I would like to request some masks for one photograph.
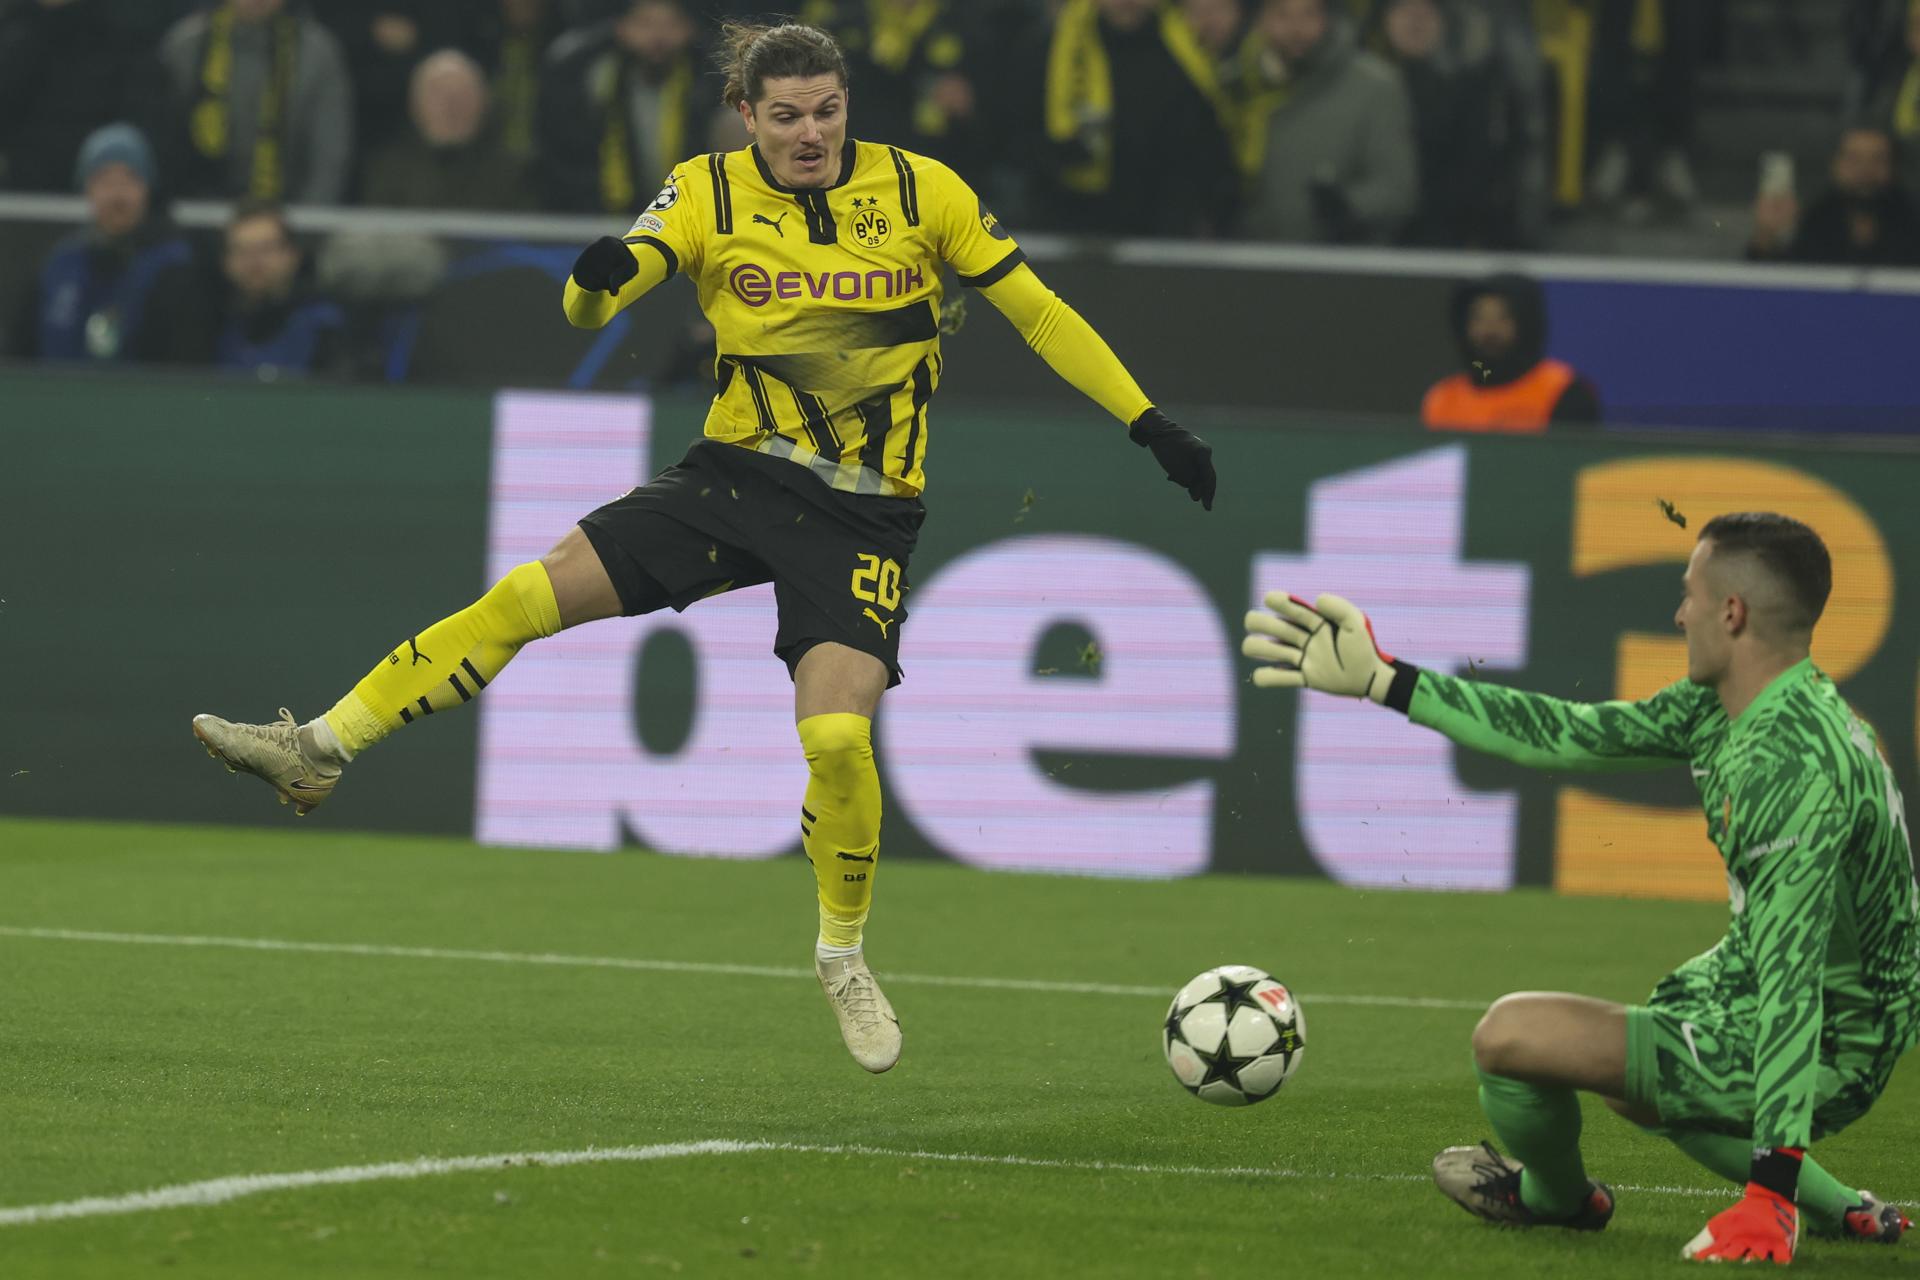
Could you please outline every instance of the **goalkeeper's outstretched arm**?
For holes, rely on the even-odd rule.
[[[1243,654],[1266,664],[1252,676],[1256,686],[1304,688],[1347,697],[1364,697],[1398,711],[1466,746],[1530,767],[1546,769],[1621,770],[1661,767],[1688,758],[1692,727],[1712,694],[1684,681],[1640,702],[1581,703],[1447,675],[1392,658],[1379,649],[1366,614],[1343,598],[1324,593],[1312,604],[1277,591],[1265,598],[1270,612],[1248,612]]]

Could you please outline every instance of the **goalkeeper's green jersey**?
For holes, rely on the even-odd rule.
[[[1732,1015],[1753,1028],[1755,1145],[1804,1147],[1809,1142],[1820,1066],[1835,1044],[1879,1041],[1900,1052],[1920,1041],[1920,886],[1916,884],[1903,800],[1869,726],[1852,712],[1828,677],[1805,659],[1778,677],[1731,723],[1713,689],[1683,680],[1639,702],[1576,703],[1421,670],[1409,708],[1410,717],[1464,745],[1533,767],[1595,770],[1649,768],[1687,761],[1699,791],[1710,835],[1726,865],[1732,914],[1727,935],[1694,965],[1705,967]]]

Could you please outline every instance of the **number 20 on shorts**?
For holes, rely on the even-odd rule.
[[[901,568],[895,561],[870,554],[861,554],[857,557],[859,564],[852,575],[851,590],[854,597],[889,611],[897,609],[901,602]]]

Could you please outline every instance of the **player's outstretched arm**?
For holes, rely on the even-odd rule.
[[[1009,318],[1032,348],[1065,380],[1129,426],[1130,439],[1150,450],[1171,481],[1185,489],[1193,500],[1211,510],[1217,482],[1209,445],[1156,408],[1099,334],[1022,262],[1001,278],[979,287],[986,297]]]
[[[607,235],[588,245],[576,260],[564,290],[563,303],[568,322],[578,328],[600,328],[609,322],[618,312],[670,276],[671,267],[665,256],[648,245],[637,245]]]
[[[1269,612],[1248,612],[1243,654],[1267,665],[1254,671],[1254,684],[1266,688],[1303,688],[1347,697],[1368,697],[1466,746],[1533,768],[1603,770],[1660,767],[1688,757],[1693,726],[1712,694],[1685,681],[1641,702],[1580,703],[1450,676],[1395,659],[1378,648],[1369,619],[1357,606],[1336,595],[1322,594],[1313,604],[1279,591],[1265,597]]]

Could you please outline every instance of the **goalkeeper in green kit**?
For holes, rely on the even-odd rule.
[[[1688,1259],[1791,1261],[1803,1216],[1815,1234],[1893,1244],[1911,1224],[1899,1209],[1840,1183],[1806,1153],[1810,1144],[1860,1119],[1884,1090],[1900,1054],[1920,1040],[1920,904],[1902,798],[1870,730],[1809,658],[1811,636],[1832,585],[1829,553],[1810,527],[1777,514],[1731,514],[1709,521],[1692,552],[1675,621],[1687,638],[1688,677],[1643,701],[1582,704],[1426,671],[1380,653],[1364,613],[1340,597],[1322,594],[1313,605],[1278,592],[1247,618],[1246,656],[1272,664],[1255,671],[1256,684],[1370,698],[1462,744],[1530,767],[1598,770],[1690,765],[1710,835],[1726,863],[1732,917],[1724,940],[1662,979],[1645,1005],[1628,1007],[1580,995],[1530,992],[1507,995],[1491,1006],[1472,1036],[1483,1110],[1515,1161],[1490,1146],[1448,1148],[1433,1161],[1436,1185],[1471,1213],[1505,1224],[1599,1230],[1614,1212],[1612,1191],[1588,1178],[1579,1150],[1581,1089],[1746,1190],[1682,1249]]]

